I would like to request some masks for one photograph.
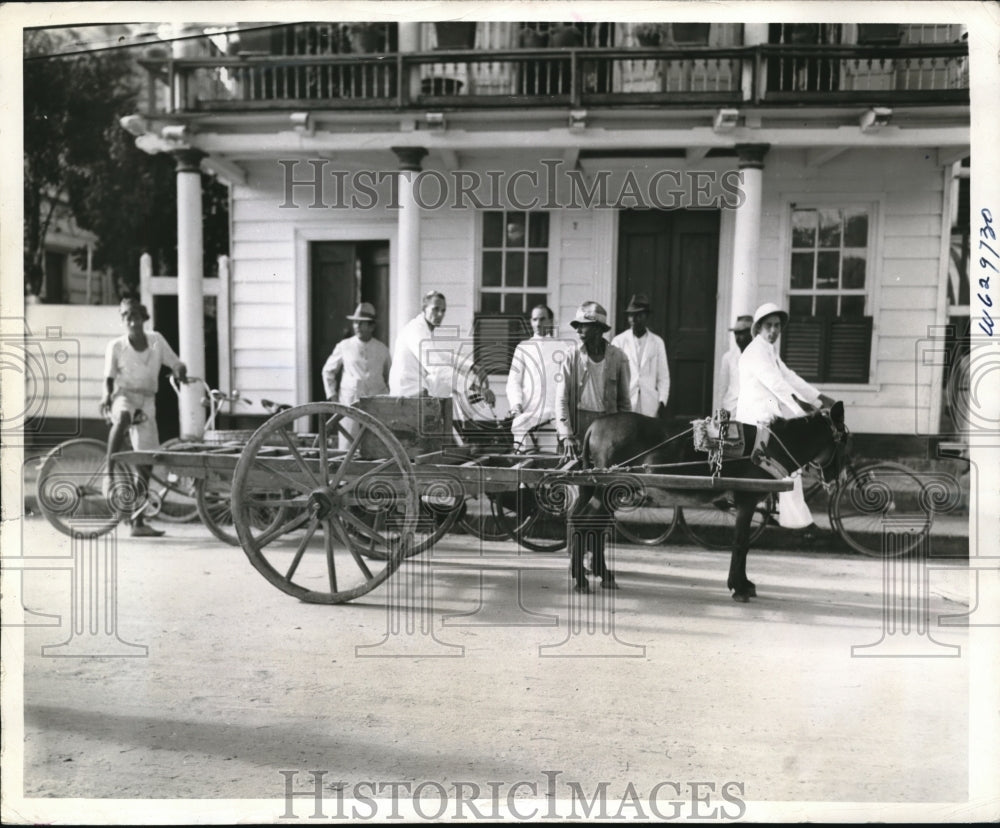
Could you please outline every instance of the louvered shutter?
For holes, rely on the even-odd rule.
[[[829,318],[828,362],[825,381],[833,383],[867,383],[869,379],[870,356],[872,335],[872,316],[858,318]]]
[[[781,336],[781,356],[786,365],[808,382],[823,382],[824,360],[827,352],[826,341],[826,317],[791,317]]]

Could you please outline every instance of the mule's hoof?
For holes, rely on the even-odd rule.
[[[751,597],[756,597],[757,595],[756,587],[754,583],[748,582],[748,587],[747,594]]]
[[[574,591],[578,593],[590,593],[590,589],[589,585],[585,582],[581,583],[577,583],[574,588]]]
[[[732,599],[737,602],[744,603],[748,603],[750,597],[747,593],[734,592],[732,595]]]
[[[612,578],[610,579],[602,580],[601,587],[602,589],[611,590],[618,590],[619,588],[618,583]]]

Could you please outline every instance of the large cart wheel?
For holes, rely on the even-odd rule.
[[[152,506],[144,513],[149,517],[157,517],[167,522],[176,523],[192,522],[199,518],[196,487],[197,479],[180,475],[168,466],[157,465],[153,467],[150,479],[148,496]],[[170,450],[185,443],[181,438],[172,438],[161,444],[161,449]]]
[[[231,482],[221,475],[210,475],[206,478],[197,480],[195,484],[195,499],[197,514],[201,521],[217,539],[234,546],[240,545],[233,519]],[[270,499],[280,502],[275,504],[263,503],[252,507],[250,514],[253,527],[261,532],[270,531],[288,520],[287,508],[279,504],[283,497],[279,492],[273,492]]]
[[[681,514],[680,519],[687,534],[694,542],[709,550],[729,550],[733,548],[736,513],[735,505],[725,497],[701,506],[686,505],[678,510]],[[760,537],[767,525],[774,508],[773,495],[769,495],[756,504],[751,523],[749,540],[751,545]]]
[[[70,536],[85,526],[87,535],[98,536],[110,532],[137,503],[138,490],[131,469],[120,467],[113,483],[107,484],[107,444],[94,439],[80,438],[66,441],[55,447],[42,462],[37,482],[37,499],[39,507],[48,521],[61,532]]]
[[[929,532],[933,519],[933,501],[920,478],[906,466],[891,462],[880,462],[849,471],[847,477],[830,501],[829,512],[831,526],[853,549],[863,554],[875,557],[904,555],[917,546]],[[887,521],[901,523],[895,532]]]
[[[301,600],[314,603],[342,603],[364,595],[385,581],[412,549],[418,519],[419,495],[411,463],[399,442],[386,426],[367,413],[334,402],[309,403],[274,415],[256,431],[247,444],[234,471],[232,483],[232,511],[239,540],[252,565],[274,586]],[[263,531],[253,526],[253,509],[278,505],[287,507],[286,516],[277,526]],[[382,511],[394,515],[394,526],[379,530],[377,520],[370,524],[354,515],[358,507],[376,515]],[[384,552],[382,559],[368,558],[360,552],[359,536]],[[341,433],[351,438],[346,452],[336,449]],[[353,436],[342,424],[345,419],[353,421]],[[316,438],[304,441],[300,435],[311,432]],[[276,489],[287,493],[275,500]],[[296,527],[305,532],[288,535]],[[365,443],[363,459],[359,449]]]

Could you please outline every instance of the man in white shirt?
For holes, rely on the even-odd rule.
[[[106,389],[100,406],[101,412],[109,418],[111,425],[108,441],[108,491],[113,484],[115,469],[110,457],[121,449],[126,432],[130,433],[133,449],[137,451],[153,450],[159,447],[155,402],[161,366],[168,366],[180,382],[187,382],[187,370],[167,341],[156,331],[144,331],[144,323],[150,318],[147,309],[136,298],[125,298],[118,308],[127,333],[111,341],[106,348],[104,373]],[[141,511],[131,518],[131,535],[135,537],[158,537],[165,533],[146,524]],[[148,487],[152,466],[138,466],[138,472],[142,486]]]
[[[391,360],[388,348],[373,336],[375,327],[376,313],[373,304],[363,302],[357,306],[354,314],[346,317],[352,324],[355,335],[338,342],[322,369],[322,378],[327,399],[337,401],[345,405],[352,405],[363,397],[387,394]],[[345,449],[349,446],[347,434],[339,433],[339,447]],[[355,431],[355,423],[345,418],[343,425],[352,435]]]
[[[435,339],[435,331],[443,321],[447,307],[445,296],[435,290],[423,296],[421,313],[406,323],[396,340],[388,382],[390,395],[412,397],[426,394],[436,397],[447,398],[462,390],[456,387],[456,375],[474,374],[467,392],[480,394],[491,407],[495,402],[495,395],[488,386],[488,378],[474,366],[463,362],[455,342],[446,344],[443,339],[440,350],[429,343]]]
[[[554,424],[556,395],[561,369],[569,343],[556,339],[553,335],[554,315],[547,305],[538,305],[531,309],[530,321],[533,333],[531,339],[518,343],[513,356],[506,387],[510,411],[514,418],[511,426],[515,450],[537,449],[554,451],[557,447]],[[541,426],[547,422],[553,424],[550,430],[539,428],[529,437],[531,429]]]
[[[727,352],[723,355],[720,374],[720,385],[722,389],[721,406],[734,417],[739,395],[739,361],[742,353],[752,341],[751,329],[753,317],[749,315],[740,315],[737,320],[735,325],[729,329],[733,334],[734,341]]]
[[[614,337],[611,344],[624,351],[628,357],[631,375],[630,394],[632,410],[650,417],[661,416],[669,398],[670,379],[664,340],[647,329],[650,307],[648,297],[642,293],[632,297],[625,311],[630,326],[628,330]]]
[[[752,340],[739,359],[739,397],[736,408],[735,419],[751,425],[767,425],[777,417],[783,418],[805,416],[813,407],[833,405],[833,401],[801,378],[781,360],[776,347],[782,328],[787,324],[789,314],[772,303],[766,303],[758,308],[754,315],[751,328]],[[793,474],[793,491],[779,493],[779,524],[787,528],[813,528],[812,514],[804,499],[800,474]]]

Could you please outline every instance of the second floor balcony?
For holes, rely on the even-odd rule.
[[[258,49],[228,47],[194,55],[149,57],[143,63],[149,75],[150,114],[291,109],[467,109],[545,107],[691,106],[696,105],[967,104],[969,99],[968,47],[962,36],[954,41],[907,36],[905,26],[894,39],[854,38],[856,42],[831,42],[843,38],[815,38],[823,42],[802,42],[780,30],[776,41],[743,46],[738,24],[717,24],[714,39],[707,23],[700,32],[668,28],[673,34],[653,40],[641,37],[643,24],[589,24],[558,40],[554,23],[545,31],[521,29],[516,38],[489,36],[498,24],[468,24],[480,27],[464,47],[423,37],[412,50],[401,50],[395,24],[367,24],[368,43],[359,37],[361,24],[299,24],[274,28]],[[248,37],[239,46],[255,44]]]

